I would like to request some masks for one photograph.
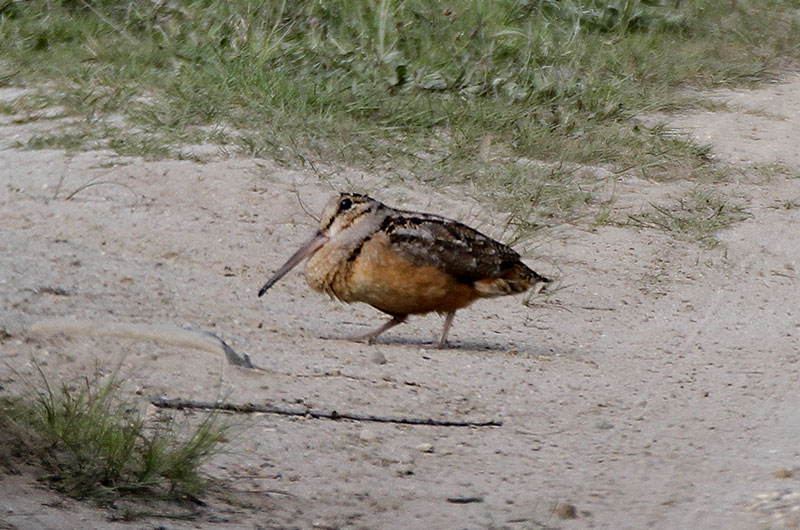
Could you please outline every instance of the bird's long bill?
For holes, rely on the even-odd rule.
[[[275,272],[273,276],[265,283],[258,293],[259,298],[274,284],[304,259],[312,255],[330,239],[319,230],[316,234],[291,256],[287,262]]]

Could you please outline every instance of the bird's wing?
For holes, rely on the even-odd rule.
[[[408,212],[400,212],[387,218],[381,228],[388,235],[391,248],[400,255],[421,266],[427,265],[436,267],[464,282],[469,282],[500,277],[520,262],[520,255],[512,249],[465,225],[449,219],[429,214],[419,214]]]

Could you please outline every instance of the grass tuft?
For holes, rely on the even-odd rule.
[[[193,498],[202,493],[205,481],[199,467],[217,451],[224,440],[226,428],[211,415],[190,431],[182,433],[173,419],[155,427],[148,425],[136,404],[121,400],[118,395],[118,386],[114,376],[91,382],[87,381],[79,388],[63,385],[56,390],[42,373],[44,390],[32,398],[3,398],[0,402],[0,437],[6,441],[8,451],[15,460],[39,466],[46,472],[44,479],[54,488],[77,498],[90,498],[100,501],[110,501],[124,495],[146,495],[150,498],[174,499]]]

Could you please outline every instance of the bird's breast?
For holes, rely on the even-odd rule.
[[[304,272],[307,282],[311,288],[317,291],[342,298],[337,294],[341,289],[348,267],[349,250],[331,240],[312,255],[306,264]]]

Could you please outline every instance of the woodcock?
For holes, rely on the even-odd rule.
[[[369,343],[385,331],[405,321],[408,315],[435,312],[447,314],[438,347],[444,346],[456,311],[478,299],[520,293],[532,288],[539,290],[550,280],[536,273],[521,262],[519,254],[512,249],[459,222],[436,215],[393,209],[363,194],[343,193],[330,199],[322,213],[320,228],[259,290],[259,297],[300,262],[310,257],[305,268],[306,281],[314,289],[346,302],[364,302],[390,315],[392,319],[372,332],[352,339]]]

